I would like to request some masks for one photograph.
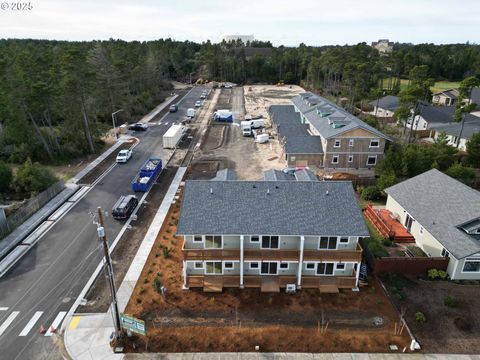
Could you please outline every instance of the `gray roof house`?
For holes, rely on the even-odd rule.
[[[411,227],[410,232],[415,238],[417,245],[423,249],[429,256],[443,256],[451,258],[447,270],[451,279],[480,279],[480,192],[475,190],[435,169],[433,169],[422,174],[395,185],[385,190],[388,195],[386,208],[398,217],[401,223]]]
[[[357,289],[360,265],[362,260],[362,249],[358,242],[359,238],[370,236],[350,181],[317,181],[307,169],[288,177],[282,171],[265,172],[265,179],[276,179],[259,181],[186,181],[183,189],[181,211],[176,234],[183,237],[183,288],[200,287],[209,292],[221,292],[224,287],[260,287],[262,292],[278,292],[282,288],[315,288],[323,292],[338,293],[340,288]]]
[[[387,95],[377,100],[375,100],[368,103],[373,107],[373,111],[369,113],[378,117],[393,117],[394,113],[399,106],[399,97],[391,95]]]
[[[459,96],[459,91],[456,89],[447,89],[449,90],[444,90],[433,94],[432,97],[432,103],[439,105],[448,106],[453,106],[456,102],[456,101]]]

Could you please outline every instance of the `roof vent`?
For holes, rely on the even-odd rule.
[[[277,185],[275,185],[275,189],[279,189],[279,186]]]
[[[213,194],[213,188],[210,188],[210,194]]]
[[[329,195],[329,191],[327,189],[325,195],[329,196],[327,195]]]
[[[256,185],[253,185],[253,188],[256,188]]]
[[[270,193],[270,191],[268,187],[267,189],[267,195],[271,194]]]

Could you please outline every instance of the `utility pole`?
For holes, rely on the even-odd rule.
[[[105,233],[104,222],[101,207],[97,208],[98,215],[97,232],[99,240],[103,242],[104,260],[104,264],[105,274],[110,288],[112,303],[112,311],[113,319],[115,330],[115,338],[119,340],[121,333],[121,328],[120,315],[118,309],[118,304],[115,285],[114,279],[113,268],[109,252],[108,244]]]

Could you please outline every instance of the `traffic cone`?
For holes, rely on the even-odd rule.
[[[46,328],[42,325],[41,324],[39,331],[39,333],[44,334],[46,333]]]

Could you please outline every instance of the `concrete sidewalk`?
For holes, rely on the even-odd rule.
[[[175,94],[171,96],[166,98],[163,103],[159,105],[152,110],[149,114],[145,115],[142,119],[138,121],[143,123],[151,121],[157,114],[172,103],[178,96],[179,95]]]
[[[100,314],[74,314],[66,327],[64,334],[65,346],[70,356],[74,359],[122,359],[125,354],[114,354],[109,345],[110,336],[113,332],[113,326],[112,315],[109,309],[108,313]],[[186,171],[187,167],[181,167],[178,170],[154,218],[121,285],[117,292],[118,296],[118,303],[120,313],[124,311],[153,246],[157,236],[164,221]]]

